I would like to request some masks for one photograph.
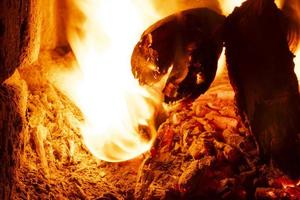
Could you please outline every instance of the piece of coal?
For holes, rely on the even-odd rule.
[[[215,77],[217,66],[217,62],[222,50],[222,42],[220,30],[224,21],[225,17],[213,11],[206,8],[196,8],[180,12],[167,17],[157,22],[148,28],[142,35],[140,40],[135,47],[131,58],[132,72],[134,77],[138,79],[141,85],[146,84],[151,85],[161,80],[162,77],[167,74],[168,70],[172,67],[164,89],[165,101],[176,100],[186,97],[195,98],[206,91]]]
[[[276,6],[273,0],[247,0],[228,17],[225,22],[225,37],[226,55],[230,80],[236,94],[236,99],[240,112],[244,117],[244,121],[249,124],[258,142],[262,160],[265,162],[271,162],[286,173],[295,178],[300,176],[300,144],[299,140],[300,126],[300,100],[297,77],[294,71],[293,55],[289,49],[287,38],[288,34],[288,24],[287,19],[283,14]]]

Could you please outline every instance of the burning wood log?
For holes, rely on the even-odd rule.
[[[286,19],[282,13],[276,6],[273,0],[248,0],[240,7],[235,9],[233,13],[226,19],[225,27],[226,53],[228,65],[229,76],[236,94],[236,99],[240,112],[244,116],[244,121],[250,125],[252,131],[256,137],[259,145],[261,157],[264,162],[272,162],[278,167],[286,173],[295,178],[300,176],[300,143],[299,139],[300,127],[300,100],[297,77],[294,72],[293,54],[290,52],[287,40],[287,24]]]
[[[134,49],[131,62],[132,66],[132,71],[135,78],[139,79],[140,84],[146,84],[150,85],[159,81],[168,71],[171,67],[171,71],[164,89],[166,100],[177,100],[187,96],[194,98],[207,90],[214,78],[216,72],[218,59],[222,49],[222,43],[219,31],[224,20],[224,16],[218,14],[206,8],[197,8],[183,11],[165,18],[156,23],[147,29],[143,34],[140,40]]]

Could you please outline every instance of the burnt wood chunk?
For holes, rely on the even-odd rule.
[[[235,9],[233,13],[226,19],[225,26],[225,36],[226,54],[230,81],[234,88],[236,95],[236,100],[240,111],[244,118],[244,121],[250,125],[252,131],[256,137],[259,145],[261,157],[264,162],[270,162],[292,177],[300,177],[300,144],[299,140],[300,126],[300,101],[297,78],[294,72],[294,65],[293,60],[294,56],[289,49],[287,38],[288,32],[288,24],[285,17],[282,13],[276,6],[273,0],[248,0],[240,7]]]
[[[164,18],[148,28],[142,35],[140,40],[135,47],[133,52],[131,61],[132,67],[132,72],[135,78],[139,80],[140,84],[145,84],[150,85],[159,81],[168,71],[171,68],[164,91],[166,101],[173,100],[177,100],[186,97],[195,98],[208,89],[215,76],[217,66],[217,62],[222,50],[222,41],[220,35],[220,29],[224,21],[225,17],[214,12],[206,8],[196,8],[183,11]]]

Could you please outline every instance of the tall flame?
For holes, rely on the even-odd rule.
[[[149,149],[155,136],[155,132],[153,118],[156,106],[161,102],[160,95],[154,91],[149,89],[141,88],[131,74],[130,59],[133,48],[144,29],[156,21],[158,17],[152,8],[150,1],[122,0],[74,0],[76,8],[80,10],[81,20],[74,18],[70,18],[69,41],[78,63],[80,71],[76,80],[72,80],[66,89],[71,97],[79,107],[84,114],[85,120],[82,130],[82,134],[86,145],[93,154],[100,159],[105,161],[116,162],[131,159],[141,154]],[[138,130],[142,127],[143,131]]]

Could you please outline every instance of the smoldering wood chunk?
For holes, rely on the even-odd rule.
[[[220,36],[220,29],[225,17],[214,12],[206,8],[197,8],[183,11],[167,17],[150,26],[143,34],[140,40],[135,47],[131,58],[132,70],[134,77],[138,79],[140,83],[150,85],[160,81],[163,76],[167,74],[168,70],[172,67],[171,71],[168,77],[164,92],[166,100],[177,100],[186,97],[195,98],[207,90],[214,78],[216,72],[218,59],[222,49],[222,42]]]
[[[260,171],[260,181],[261,183],[257,184],[258,186],[255,190],[255,199],[262,200],[285,199],[289,200],[294,199],[299,199],[300,195],[300,185],[298,180],[292,180],[288,178],[288,177],[279,173],[278,171],[274,170],[273,171],[266,168],[261,168]],[[264,181],[268,184],[262,184],[263,179],[265,179]]]
[[[291,187],[286,189],[280,188],[257,188],[255,194],[255,199],[260,200],[265,200],[284,199],[288,200],[293,199],[298,199],[300,195],[300,189],[296,187]]]
[[[299,140],[300,126],[300,101],[297,78],[294,72],[293,54],[290,52],[287,40],[287,24],[286,19],[281,12],[276,6],[273,0],[248,0],[240,7],[235,9],[233,13],[226,19],[225,26],[226,54],[228,65],[229,76],[236,94],[236,100],[241,114],[244,114],[244,121],[249,124],[258,142],[262,160],[269,163],[272,158],[274,164],[288,174],[294,177],[300,177],[300,144]]]
[[[40,33],[39,35],[41,17],[37,10],[38,10],[40,0],[20,0],[1,0],[0,3],[0,84],[6,79],[11,76],[17,67],[23,64],[29,64],[36,60],[38,55],[40,38]]]

